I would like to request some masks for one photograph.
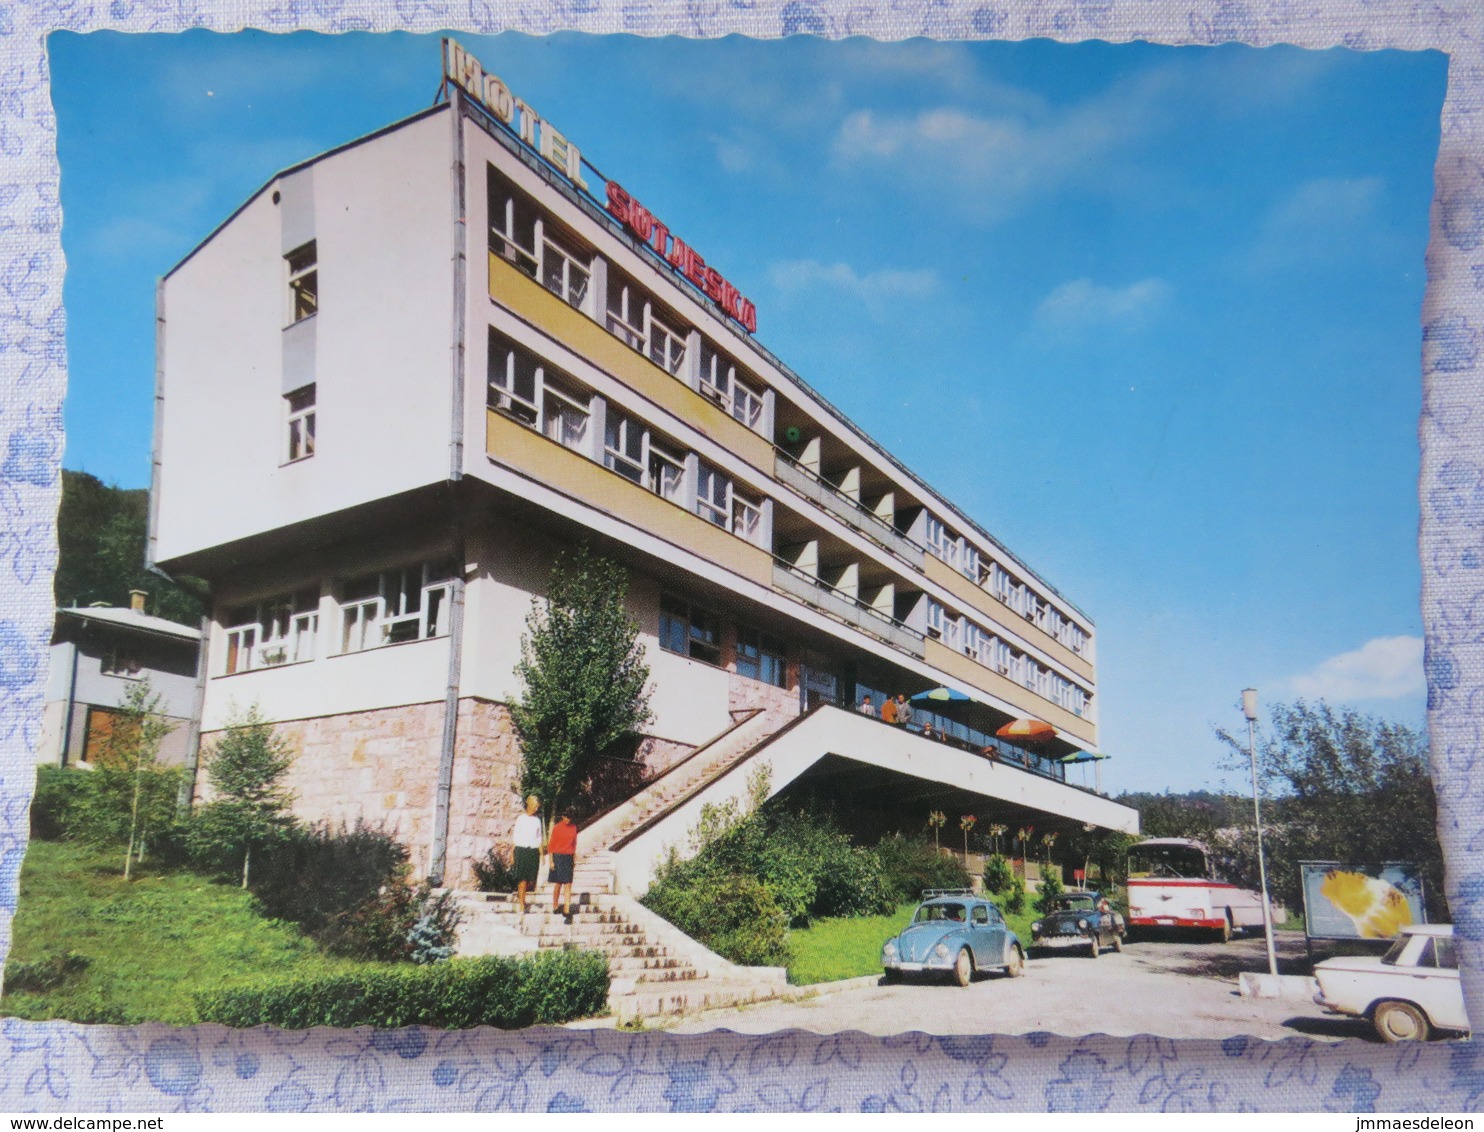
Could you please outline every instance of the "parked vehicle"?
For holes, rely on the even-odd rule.
[[[1209,849],[1199,841],[1177,838],[1143,840],[1130,849],[1128,859],[1128,923],[1131,928],[1192,928],[1210,931],[1222,942],[1228,942],[1235,929],[1263,928],[1263,905],[1260,893],[1239,887],[1217,875]]]
[[[1351,956],[1326,959],[1315,966],[1314,973],[1321,989],[1313,1000],[1329,1012],[1367,1018],[1384,1041],[1426,1040],[1435,1029],[1468,1034],[1469,1024],[1464,1005],[1451,925],[1422,924],[1404,926],[1385,956]]]
[[[1124,919],[1099,892],[1072,888],[1053,900],[1051,909],[1044,917],[1033,922],[1030,953],[1033,957],[1040,951],[1073,947],[1087,947],[1091,958],[1097,958],[1103,949],[1110,946],[1116,951],[1122,952],[1126,926]]]
[[[886,982],[896,982],[903,974],[929,972],[949,974],[961,986],[968,986],[976,972],[999,969],[1012,978],[1021,975],[1024,969],[1024,948],[1018,936],[1007,926],[998,907],[990,900],[975,896],[968,890],[927,890],[909,925],[897,936],[890,939],[883,945],[882,960]]]

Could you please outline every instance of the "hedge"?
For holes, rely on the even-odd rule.
[[[366,1025],[388,1028],[415,1026],[450,1029],[490,1026],[508,1029],[546,1023],[558,1023],[604,1011],[610,982],[605,956],[594,951],[548,951],[518,958],[496,956],[439,962],[425,967],[401,967],[199,993],[194,997],[200,1020],[236,1027],[271,1025],[289,1029],[329,1026],[341,1028]]]

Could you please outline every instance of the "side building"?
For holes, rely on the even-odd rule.
[[[180,766],[187,762],[195,742],[200,629],[148,614],[143,591],[132,591],[130,608],[96,606],[57,609],[51,645],[50,667],[37,760],[39,764],[90,767],[108,759],[120,708],[134,683],[146,679],[170,728],[157,755],[163,764]]]
[[[583,843],[625,857],[614,883],[642,888],[652,859],[705,800],[738,793],[748,763],[770,762],[774,788],[827,790],[872,828],[919,828],[927,809],[947,805],[1045,829],[1093,824],[1134,831],[1138,815],[1066,780],[1066,760],[1099,757],[1093,622],[998,542],[889,455],[756,341],[753,304],[615,181],[603,185],[570,142],[451,42],[445,44],[446,101],[273,177],[161,281],[150,558],[166,570],[207,578],[214,594],[201,730],[208,745],[234,707],[255,703],[300,750],[291,782],[305,817],[384,823],[411,847],[418,869],[454,881],[507,834],[518,808],[519,753],[505,706],[520,694],[514,670],[527,617],[560,551],[584,543],[630,570],[630,603],[651,668],[654,722],[635,756],[647,775],[685,788],[649,792]],[[847,716],[853,704],[941,688],[955,701],[918,707],[952,746]],[[1056,736],[1032,748],[994,739],[1000,725],[1027,717],[1050,725]]]

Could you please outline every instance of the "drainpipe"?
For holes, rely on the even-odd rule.
[[[465,319],[467,272],[466,172],[464,158],[464,115],[463,92],[450,86],[452,158],[453,245],[450,454],[448,485],[453,518],[455,568],[450,605],[449,650],[445,707],[441,737],[428,884],[441,887],[446,873],[452,781],[457,743],[457,716],[460,696],[465,594],[464,572],[467,563],[463,480],[465,395]]]
[[[192,709],[187,718],[187,733],[184,772],[177,794],[176,809],[178,815],[185,816],[192,806],[199,772],[201,723],[204,710],[204,699],[207,681],[209,649],[212,622],[210,615],[211,597],[209,593],[205,605],[208,611],[202,615],[199,627],[199,637]],[[151,558],[145,562],[146,570],[178,587],[176,580],[158,566]]]
[[[77,642],[73,640],[68,643],[71,651],[69,684],[63,726],[59,761],[59,765],[65,768],[68,764],[75,706],[79,653]]]

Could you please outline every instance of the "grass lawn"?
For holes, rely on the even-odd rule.
[[[47,993],[7,993],[0,1000],[0,1014],[33,1019],[63,1018],[79,1021],[134,1021],[195,1022],[193,992],[244,982],[315,975],[381,966],[325,956],[291,924],[263,919],[249,894],[233,886],[213,884],[190,872],[153,870],[147,863],[127,884],[121,877],[121,851],[102,851],[75,843],[32,840],[23,863],[20,894],[8,963],[44,961],[74,953],[89,960],[87,968]]]
[[[818,919],[807,928],[790,931],[788,939],[794,955],[788,969],[789,982],[795,984],[826,982],[882,973],[880,957],[882,945],[909,922],[918,904],[914,902],[900,905],[892,914],[884,916]],[[1029,948],[1031,922],[1038,917],[1028,899],[1026,912],[1005,917],[1008,924],[1019,936],[1024,947]]]

